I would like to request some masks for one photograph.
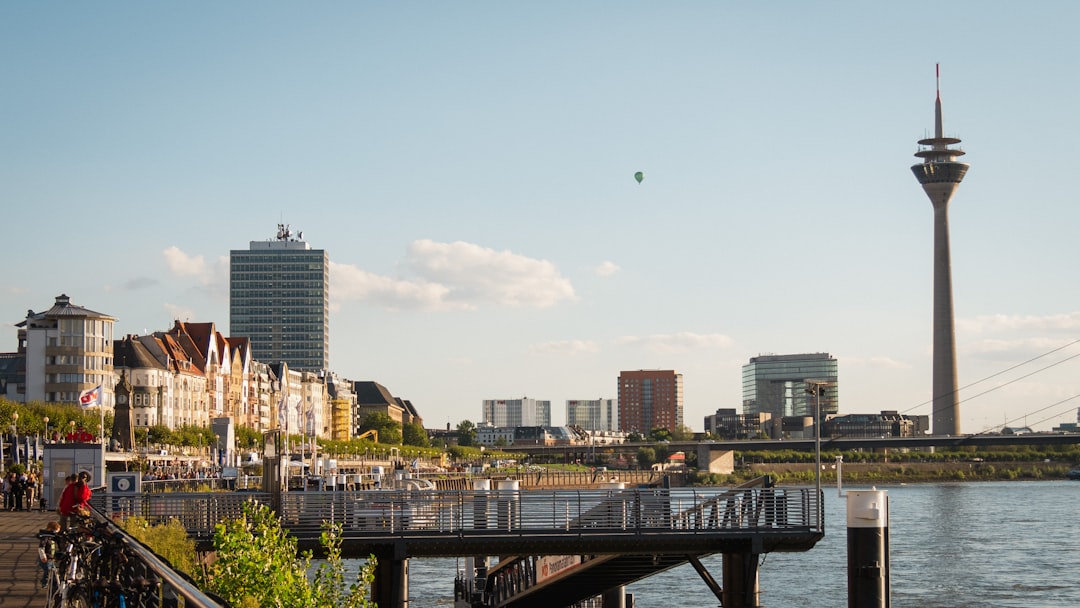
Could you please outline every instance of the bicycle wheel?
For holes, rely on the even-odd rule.
[[[80,585],[69,587],[67,595],[62,601],[61,608],[93,608],[93,604],[89,596],[89,590]]]

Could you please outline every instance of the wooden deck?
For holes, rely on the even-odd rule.
[[[35,535],[49,521],[57,518],[56,512],[14,512],[0,511],[0,607],[7,608],[40,607],[45,605],[45,592],[39,586],[41,571],[38,565],[38,540]]]

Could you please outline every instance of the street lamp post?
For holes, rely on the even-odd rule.
[[[12,417],[12,448],[11,453],[13,463],[19,463],[19,459],[17,425],[17,421],[19,417],[18,412],[13,412]]]
[[[45,439],[45,443],[49,443],[49,438],[48,427],[50,419],[47,415],[43,419],[45,429],[44,431]]]
[[[70,441],[74,442],[75,441],[74,436],[75,431],[76,423],[74,420],[70,420],[72,421],[69,421],[70,431],[69,437],[71,437]]]
[[[805,380],[805,392],[814,395],[815,399],[815,415],[814,419],[815,437],[815,484],[818,500],[820,502],[822,497],[821,490],[821,446],[820,442],[821,438],[821,399],[822,393],[830,382],[819,380]],[[823,515],[819,510],[819,517]]]

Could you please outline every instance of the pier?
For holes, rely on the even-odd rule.
[[[515,485],[493,490],[412,490],[310,491],[275,494],[260,492],[178,492],[124,496],[95,495],[95,507],[114,519],[137,514],[154,524],[178,519],[201,548],[209,549],[215,523],[240,515],[243,503],[249,500],[272,506],[282,519],[282,526],[298,539],[299,549],[320,552],[319,536],[324,521],[343,526],[342,552],[345,557],[378,559],[373,599],[385,608],[408,605],[408,560],[413,557],[508,556],[488,572],[482,571],[468,599],[475,606],[562,606],[603,594],[667,568],[688,562],[699,565],[701,555],[724,554],[724,586],[709,585],[726,598],[724,606],[756,605],[758,555],[774,551],[807,551],[825,534],[820,496],[811,488],[642,488],[626,489],[522,490]],[[574,567],[550,577],[538,570],[543,556],[576,556]],[[708,583],[712,578],[701,568],[699,572]]]

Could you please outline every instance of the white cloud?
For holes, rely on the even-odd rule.
[[[429,240],[418,240],[409,245],[406,266],[426,280],[448,286],[449,291],[447,300],[475,305],[481,303],[511,306],[546,308],[565,300],[577,299],[571,283],[561,275],[555,265],[546,260],[538,260],[507,251],[499,251],[466,242],[440,243]]]
[[[1012,331],[1066,331],[1080,329],[1080,310],[1075,312],[1041,316],[1031,315],[1007,315],[1003,314],[978,316],[973,318],[963,319],[957,319],[956,324],[959,333],[979,334]]]
[[[674,334],[661,334],[646,336],[625,336],[615,340],[617,344],[627,346],[639,346],[653,351],[669,353],[676,352],[684,352],[690,350],[706,348],[727,348],[733,344],[733,340],[728,336],[721,334],[700,334],[689,332],[679,332]]]
[[[584,353],[590,353],[597,352],[601,349],[596,342],[588,340],[564,340],[562,341],[553,341],[531,345],[528,350],[531,354],[544,355],[574,355]]]
[[[171,246],[162,252],[165,258],[166,263],[169,269],[173,274],[181,276],[202,276],[206,271],[206,265],[205,260],[202,255],[190,256],[175,246]]]
[[[390,309],[407,309],[436,310],[454,308],[471,308],[464,303],[452,304],[445,302],[450,289],[445,286],[420,280],[414,281],[395,279],[368,272],[351,265],[331,263],[331,298],[335,301],[366,301]]]
[[[212,263],[208,263],[202,255],[190,255],[175,246],[171,246],[162,252],[169,271],[173,274],[179,276],[193,277],[212,294],[227,293],[229,261],[228,256],[220,256]]]
[[[620,269],[620,267],[611,261],[605,261],[593,269],[594,273],[600,277],[609,277],[617,273]]]
[[[392,309],[445,310],[470,310],[485,306],[501,306],[546,308],[576,297],[572,285],[551,262],[535,259],[505,251],[501,252],[465,242],[441,243],[420,239],[411,244],[402,267],[413,276],[393,278],[369,272],[350,265],[331,264],[331,297],[336,301],[364,301]]]

